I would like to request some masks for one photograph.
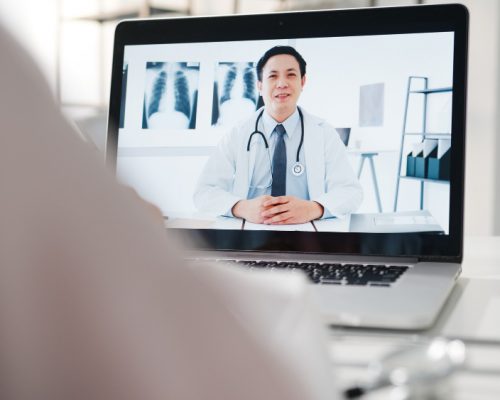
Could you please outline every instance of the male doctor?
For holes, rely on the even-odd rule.
[[[202,172],[194,196],[195,205],[201,210],[219,215],[239,217],[254,223],[275,224],[299,224],[322,218],[337,217],[354,212],[362,202],[362,189],[348,161],[345,147],[335,130],[329,124],[297,107],[297,102],[306,81],[306,62],[294,48],[289,46],[277,46],[268,50],[257,63],[257,86],[265,105],[247,121],[235,127],[221,141]]]

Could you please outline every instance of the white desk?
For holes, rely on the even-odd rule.
[[[323,220],[319,220],[303,224],[275,225],[255,224],[238,218],[224,217],[216,217],[199,214],[181,215],[171,217],[165,221],[165,227],[170,228],[197,229],[220,229],[243,230],[259,230],[264,231],[268,230],[277,231],[281,231],[330,232],[349,232],[351,221],[351,217],[339,218],[334,218]]]
[[[417,210],[396,213],[352,214],[342,218],[333,218],[318,220],[303,224],[281,225],[268,225],[251,223],[238,218],[224,217],[215,217],[198,213],[187,215],[178,215],[167,219],[164,225],[168,228],[205,229],[259,230],[321,232],[367,232],[371,233],[380,232],[415,232],[430,231],[443,232],[442,228],[427,210]]]
[[[168,228],[197,229],[222,229],[238,230],[242,229],[243,220],[237,218],[223,217],[218,217],[208,216],[201,214],[194,214],[192,215],[179,215],[165,220],[165,227]]]
[[[341,387],[346,388],[364,381],[368,378],[367,364],[396,348],[409,347],[435,336],[443,336],[462,339],[466,343],[468,352],[468,360],[464,370],[456,373],[450,380],[451,393],[445,399],[496,400],[500,398],[500,237],[466,237],[464,244],[464,252],[463,273],[437,321],[431,329],[424,331],[394,331],[388,330],[335,328],[331,329],[331,352],[338,383]],[[391,394],[387,389],[362,397],[367,400],[390,399]]]

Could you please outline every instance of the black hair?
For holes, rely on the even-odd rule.
[[[268,50],[267,50],[257,63],[256,68],[258,80],[262,82],[262,71],[265,65],[270,58],[274,56],[284,54],[293,56],[297,61],[299,65],[301,77],[305,76],[306,70],[306,62],[302,56],[298,53],[296,49],[290,46],[276,46]]]

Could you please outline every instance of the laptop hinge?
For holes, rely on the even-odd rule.
[[[216,258],[227,259],[269,260],[272,261],[288,261],[311,262],[340,262],[375,263],[393,263],[414,264],[418,262],[418,258],[412,257],[393,257],[371,256],[348,255],[328,254],[302,253],[270,252],[256,252],[226,251],[195,251],[189,253],[189,257],[199,258],[218,259]]]

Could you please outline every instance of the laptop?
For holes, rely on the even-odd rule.
[[[121,21],[115,32],[107,146],[107,160],[122,182],[135,188],[144,198],[155,204],[164,212],[167,229],[190,244],[190,257],[220,261],[253,269],[301,269],[308,277],[321,314],[327,323],[340,326],[406,329],[425,329],[434,323],[461,271],[463,239],[464,178],[468,13],[460,4],[399,7]],[[270,150],[279,146],[268,130],[270,117],[279,122],[268,104],[276,99],[285,102],[294,95],[298,105],[282,124],[294,133],[287,137],[294,169],[286,170],[286,188],[303,185],[294,196],[308,206],[320,204],[322,213],[304,221],[283,218],[283,224],[238,217],[234,204],[270,194],[273,174],[278,170]],[[275,77],[265,71],[271,58],[293,62],[293,68],[272,67],[283,91],[274,97],[265,91]],[[287,50],[288,54],[269,57],[258,74],[259,61],[269,49]],[[295,52],[305,60],[307,68],[303,74]],[[211,189],[221,196],[211,198]]]

